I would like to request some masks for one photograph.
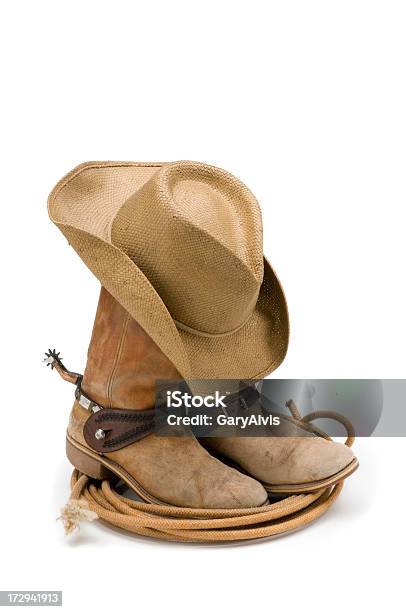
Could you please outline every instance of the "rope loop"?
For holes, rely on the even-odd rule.
[[[315,411],[304,416],[301,420],[304,423],[309,423],[315,420],[320,419],[328,419],[335,420],[340,423],[345,427],[347,434],[347,438],[344,444],[349,447],[351,447],[355,440],[355,430],[351,422],[344,416],[336,412],[322,410],[324,411]]]

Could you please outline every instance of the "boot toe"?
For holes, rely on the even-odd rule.
[[[224,489],[224,501],[228,505],[224,507],[243,508],[259,507],[266,504],[268,500],[268,494],[261,483],[251,477],[245,476],[236,471],[236,475],[229,481]]]
[[[354,460],[354,454],[350,448],[340,443],[328,441],[320,438],[315,438],[302,445],[298,464],[301,468],[298,480],[308,482],[322,480],[333,476],[346,468]]]

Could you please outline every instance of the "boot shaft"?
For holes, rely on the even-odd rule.
[[[142,328],[114,298],[102,287],[100,294],[82,385],[83,392],[94,401],[107,408],[147,409],[153,406],[155,401],[155,383],[157,379],[179,379],[180,375],[172,364]]]

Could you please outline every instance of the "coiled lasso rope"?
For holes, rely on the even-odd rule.
[[[71,480],[71,496],[60,517],[67,533],[74,531],[81,520],[91,520],[98,518],[109,524],[134,534],[164,540],[184,542],[228,542],[264,538],[292,531],[308,525],[325,513],[338,497],[343,487],[342,481],[335,485],[312,493],[292,495],[266,506],[241,509],[198,509],[155,504],[132,500],[118,493],[108,480],[95,481],[74,469]],[[343,424],[347,431],[346,445],[351,446],[354,441],[354,431],[350,422],[343,416],[333,412],[323,411],[311,413],[302,418],[294,402],[290,400],[287,404],[294,420],[306,425],[315,419],[327,418],[336,420]],[[326,439],[331,439],[324,432],[316,431]]]

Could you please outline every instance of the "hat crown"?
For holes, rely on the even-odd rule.
[[[262,225],[260,209],[255,197],[239,179],[218,168],[195,162],[175,162],[161,167],[141,189],[128,198],[112,221],[111,241],[132,259],[150,281],[179,326],[196,333],[213,335],[231,333],[243,325],[254,310],[263,278]]]

